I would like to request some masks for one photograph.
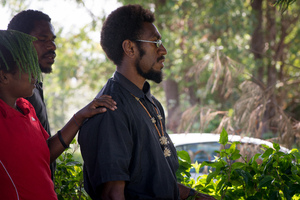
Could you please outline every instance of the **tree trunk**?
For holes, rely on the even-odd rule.
[[[168,112],[167,121],[167,128],[173,132],[177,132],[177,129],[180,123],[181,115],[180,107],[179,94],[178,85],[174,80],[168,79],[163,82],[163,87],[166,95],[167,107],[167,114]]]
[[[253,81],[257,83],[262,89],[265,89],[263,82],[264,72],[265,72],[264,68],[263,57],[265,47],[265,43],[263,27],[263,9],[262,11],[263,0],[253,0],[251,4],[254,17],[254,26],[255,28],[252,34],[251,43],[251,50],[254,56],[254,60],[256,61],[257,68],[257,71],[253,73]],[[252,135],[253,136],[261,138],[262,132],[257,132],[259,133],[251,133]],[[258,130],[261,128],[257,128]]]
[[[268,58],[267,75],[267,90],[266,92],[270,94],[270,97],[268,105],[267,103],[266,111],[264,117],[264,121],[268,127],[265,127],[265,128],[264,132],[269,131],[267,130],[274,131],[271,126],[273,125],[266,123],[275,116],[276,112],[276,108],[277,104],[276,99],[275,88],[277,80],[277,76],[278,76],[276,68],[276,54],[273,52],[276,52],[276,35],[278,31],[276,29],[276,8],[273,6],[267,4],[266,19],[267,20],[266,27],[266,41],[269,45],[269,47],[267,55],[269,59]]]
[[[251,49],[252,51],[257,64],[257,74],[254,74],[254,76],[258,82],[263,82],[264,68],[262,59],[265,47],[264,34],[262,25],[263,19],[263,15],[262,4],[263,0],[253,0],[251,4],[253,13],[255,18],[255,22],[254,24],[255,28],[253,33],[252,34],[251,45]]]

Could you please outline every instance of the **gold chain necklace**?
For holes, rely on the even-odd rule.
[[[148,110],[140,100],[140,99],[132,94],[131,94],[139,103],[144,109],[150,118],[157,131],[160,138],[159,140],[160,144],[164,147],[164,156],[166,157],[171,156],[171,152],[169,148],[167,146],[169,142],[167,138],[167,137],[164,136],[164,134],[162,122],[162,117],[159,113],[156,107],[154,106],[153,106],[157,114],[157,116],[159,120],[161,128],[161,134],[156,124],[156,121],[154,117],[152,117]]]

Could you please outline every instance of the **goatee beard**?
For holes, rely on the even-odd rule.
[[[40,66],[41,72],[48,74],[52,73],[52,67],[48,68],[49,67],[44,67]]]
[[[151,66],[151,69],[147,72],[143,72],[141,68],[139,63],[142,59],[145,54],[145,51],[140,47],[142,46],[138,45],[138,49],[139,49],[140,56],[139,60],[136,60],[136,67],[138,74],[145,78],[146,79],[151,80],[157,83],[160,83],[162,81],[163,77],[162,71],[154,71],[154,70]],[[161,59],[163,59],[163,56],[158,59],[157,58],[157,62]]]
[[[148,72],[143,72],[138,62],[136,63],[136,67],[138,74],[145,78],[145,79],[154,81],[154,82],[158,83],[162,82],[163,77],[162,72],[163,71],[154,71],[152,67]]]

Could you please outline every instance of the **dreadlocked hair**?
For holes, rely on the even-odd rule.
[[[20,73],[27,73],[31,75],[40,82],[42,78],[41,71],[38,62],[38,58],[37,53],[34,47],[33,42],[36,38],[27,34],[18,31],[12,30],[0,30],[0,70],[3,70],[12,73],[16,72],[18,68]],[[29,81],[31,81],[31,76],[29,76]]]

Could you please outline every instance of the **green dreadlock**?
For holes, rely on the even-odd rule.
[[[17,65],[21,75],[22,72],[28,73],[34,75],[32,76],[40,82],[42,77],[41,72],[38,62],[38,58],[37,53],[33,45],[33,41],[37,39],[36,38],[27,34],[18,31],[12,30],[0,30],[0,59],[5,66],[7,71],[10,71],[12,66],[9,66],[8,61],[6,57],[3,52],[6,50],[10,53],[13,60]],[[5,67],[4,66],[0,66],[0,69]],[[29,81],[31,80],[31,76],[29,76]]]

